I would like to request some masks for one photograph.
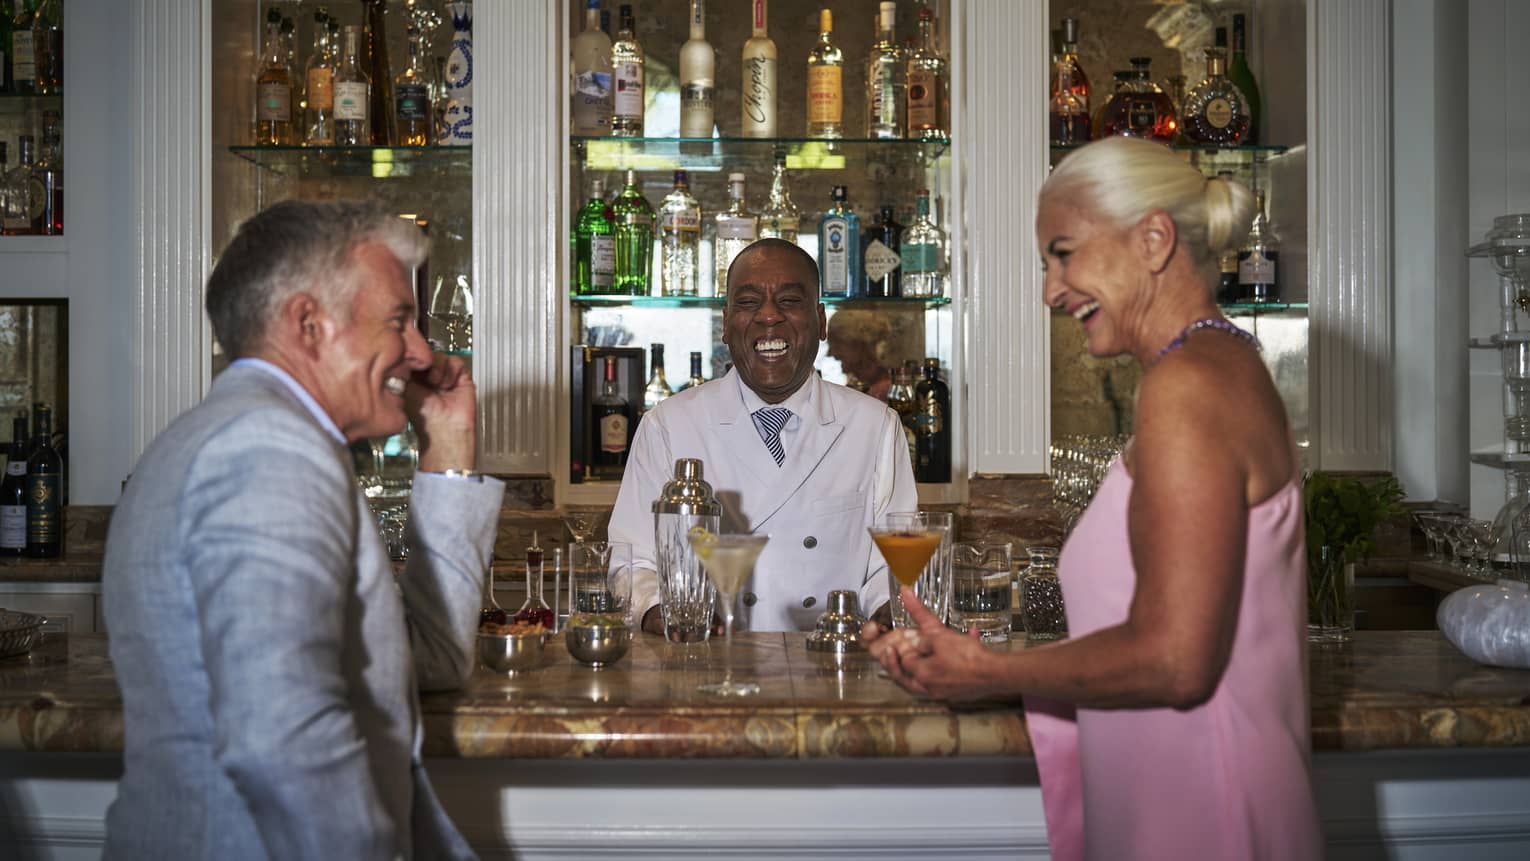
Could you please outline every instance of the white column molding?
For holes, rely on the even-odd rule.
[[[1308,183],[1311,390],[1313,430],[1313,467],[1325,470],[1390,470],[1393,464],[1391,368],[1393,359],[1391,177],[1390,0],[1313,0],[1308,7],[1308,128],[1310,145]]]
[[[132,0],[133,11],[131,160],[137,235],[135,273],[131,455],[133,462],[155,435],[180,413],[200,400],[210,375],[210,333],[202,315],[202,290],[208,261],[209,117],[209,0]]]
[[[564,243],[559,234],[562,122],[557,99],[561,91],[562,41],[554,37],[560,20],[556,4],[538,2],[476,3],[474,26],[475,56],[473,202],[473,267],[477,298],[474,327],[475,372],[480,400],[481,469],[523,475],[550,475],[557,410],[558,254]]]
[[[1016,81],[1047,81],[1050,38],[1046,4],[1005,0],[972,0],[963,7],[965,61],[960,64],[960,145],[965,175],[959,178],[965,199],[965,286],[967,291],[969,458],[970,469],[977,474],[1038,474],[1046,471],[1050,431],[1049,380],[1049,318],[1041,298],[1042,287],[1034,229],[1035,201],[1049,163],[1046,86],[1016,86]]]

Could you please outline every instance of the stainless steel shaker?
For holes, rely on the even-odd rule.
[[[722,508],[703,476],[703,463],[700,459],[682,458],[676,460],[673,479],[666,483],[652,505],[661,610],[666,638],[675,642],[704,642],[711,633],[716,593],[689,541],[690,530],[698,526],[716,534],[719,530]]]

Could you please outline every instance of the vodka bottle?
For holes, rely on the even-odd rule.
[[[712,46],[705,39],[704,0],[691,0],[689,39],[680,48],[680,133],[681,137],[712,137],[715,120],[714,103],[715,73],[715,60]]]
[[[625,4],[620,7],[620,27],[612,47],[612,62],[615,86],[613,100],[612,134],[619,136],[642,137],[644,128],[645,84],[645,63],[643,49],[635,34],[635,26],[631,6]]]
[[[832,42],[833,21],[831,11],[826,8],[820,10],[819,40],[808,56],[807,109],[806,136],[820,138],[838,138],[843,136],[843,55],[839,47]]]
[[[759,238],[780,238],[790,242],[796,242],[799,231],[801,219],[800,212],[791,199],[787,185],[786,160],[784,152],[776,152],[772,179],[772,183],[766,208],[760,215]]]
[[[600,0],[587,0],[584,29],[570,41],[572,59],[571,108],[572,133],[576,135],[601,136],[610,135],[613,104],[612,42],[600,25]]]
[[[880,4],[877,35],[869,55],[866,74],[867,138],[900,138],[904,136],[904,117],[905,85],[902,51],[895,41],[893,31],[896,12],[896,3],[885,0]]]
[[[752,35],[743,46],[742,133],[744,137],[772,138],[776,136],[777,56],[776,45],[767,35],[766,12],[766,0],[752,0]]]

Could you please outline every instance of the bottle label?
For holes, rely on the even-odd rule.
[[[1276,263],[1274,258],[1262,251],[1240,256],[1238,265],[1239,281],[1240,285],[1274,285],[1276,277]]]
[[[932,436],[940,433],[944,425],[943,410],[932,389],[926,393],[913,420],[913,429],[918,436],[925,437]]]
[[[900,255],[879,240],[874,239],[868,245],[865,252],[863,263],[864,271],[868,278],[874,281],[880,280],[895,270],[903,263]]]
[[[31,31],[18,31],[13,33],[12,58],[13,80],[18,83],[25,81],[35,81],[36,77],[35,54],[35,43]]]
[[[744,136],[774,136],[776,124],[775,119],[776,59],[768,57],[745,58],[744,88],[742,110]]]
[[[830,295],[844,295],[848,288],[848,272],[849,254],[847,246],[848,225],[845,219],[836,217],[824,220],[821,230],[821,261],[823,281],[823,293]]]
[[[713,101],[714,97],[714,89],[709,81],[694,81],[680,87],[681,137],[711,137],[715,118]]]
[[[614,112],[617,116],[642,118],[644,109],[644,94],[643,65],[639,63],[624,62],[616,65],[615,74]]]
[[[47,210],[50,196],[48,186],[44,181],[43,177],[34,173],[29,180],[29,192],[28,219],[35,224],[42,220]]]
[[[940,251],[939,246],[933,243],[905,243],[901,251],[902,265],[906,274],[921,274],[937,272],[939,267]]]
[[[28,544],[50,544],[60,541],[59,505],[60,497],[59,491],[61,475],[57,473],[32,474],[28,479],[26,528]]]
[[[693,209],[683,209],[664,213],[661,222],[661,228],[667,232],[699,233],[701,228],[700,213]]]
[[[257,120],[261,122],[291,122],[291,87],[280,83],[266,83],[258,85]]]
[[[870,115],[867,122],[873,130],[880,128],[895,128],[899,125],[896,86],[896,63],[885,60],[874,60],[868,72],[868,85],[871,96]]]
[[[8,475],[24,477],[27,473],[27,462],[23,459],[16,459],[14,458],[8,461],[6,471]]]
[[[25,549],[27,536],[26,523],[26,505],[2,505],[0,509],[0,547],[9,550]]]
[[[743,217],[722,217],[717,222],[717,238],[721,240],[734,239],[748,241],[753,241],[756,237],[756,223],[754,219]]]
[[[591,239],[591,254],[590,267],[592,284],[598,287],[610,287],[613,283],[615,268],[615,244],[614,237],[607,235],[593,235]]]
[[[931,129],[938,128],[938,94],[934,72],[927,70],[910,70],[907,80],[908,121],[911,129]]]
[[[808,71],[808,122],[814,124],[841,124],[843,115],[842,66],[820,65],[810,67]]]
[[[599,423],[601,451],[608,453],[619,454],[627,451],[627,437],[628,421],[626,415],[619,413],[612,413],[601,418]]]
[[[428,120],[430,101],[427,87],[422,84],[403,84],[395,86],[396,118],[402,122],[423,122]]]
[[[367,118],[368,86],[365,82],[336,82],[333,86],[334,117],[336,120],[365,122]]]
[[[577,73],[574,80],[573,111],[573,130],[575,134],[590,135],[609,135],[613,100],[613,82],[611,73],[590,70]]]
[[[1135,100],[1128,100],[1128,120],[1129,128],[1138,133],[1149,136],[1151,135],[1157,123],[1158,117],[1157,105],[1151,100]]]
[[[1207,104],[1205,110],[1205,117],[1208,124],[1217,129],[1225,129],[1231,124],[1233,117],[1232,106],[1227,98],[1218,97],[1210,100]]]
[[[333,87],[334,69],[327,67],[317,67],[307,71],[307,93],[308,109],[317,111],[328,112],[333,111]]]

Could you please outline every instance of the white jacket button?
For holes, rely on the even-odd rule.
[[[748,607],[753,607],[757,602],[757,596],[751,592],[744,592],[742,599],[743,604]]]
[[[816,537],[810,535],[803,539],[803,546],[807,549],[812,549],[816,547],[818,543]]]
[[[812,595],[808,595],[803,598],[801,603],[803,608],[812,608],[816,603],[816,596]]]

